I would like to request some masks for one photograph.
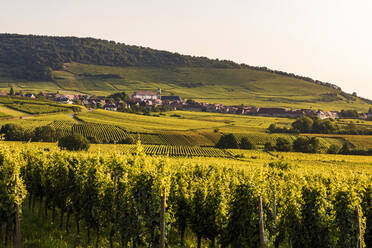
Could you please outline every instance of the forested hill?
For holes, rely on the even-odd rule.
[[[174,53],[135,46],[131,46],[111,41],[89,38],[63,37],[57,37],[26,35],[4,34],[0,34],[0,63],[20,68],[12,74],[18,77],[24,77],[37,80],[42,79],[47,79],[49,69],[54,70],[61,69],[63,63],[76,62],[86,64],[117,66],[123,66],[180,67],[201,67],[224,68],[240,68],[240,65],[230,61],[225,61],[213,60],[203,57],[199,57],[187,56]],[[25,70],[30,71],[26,75],[21,72]],[[47,73],[40,73],[43,71]]]
[[[27,35],[8,34],[0,34],[0,63],[2,67],[6,67],[8,71],[13,77],[31,80],[51,80],[52,70],[61,69],[64,63],[75,62],[85,64],[116,66],[129,67],[127,66],[148,67],[184,67],[219,68],[236,68],[234,69],[246,68],[278,74],[300,79],[340,90],[337,86],[309,78],[285,72],[273,70],[263,67],[257,67],[244,64],[239,64],[226,60],[211,59],[204,57],[189,56],[137,46],[132,46],[112,41],[90,38],[64,37],[58,37]]]

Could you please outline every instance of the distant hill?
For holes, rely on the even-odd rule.
[[[107,94],[119,91],[132,91],[136,89],[150,89],[154,90],[158,87],[162,88],[165,94],[174,94],[193,99],[217,103],[291,107],[298,108],[310,108],[337,109],[348,108],[362,110],[367,110],[372,102],[343,92],[340,88],[335,85],[285,72],[272,70],[265,67],[256,67],[225,60],[214,60],[203,57],[198,57],[183,55],[136,46],[131,46],[111,41],[89,38],[36,36],[32,35],[0,34],[0,89],[7,89],[11,86],[18,90],[31,91],[73,91],[96,94]]]

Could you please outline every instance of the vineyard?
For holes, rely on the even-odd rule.
[[[71,110],[73,109],[61,106],[56,106],[44,104],[25,103],[21,102],[22,103],[17,103],[7,104],[6,106],[12,109],[26,113],[31,114],[38,114],[53,113],[69,111],[73,111]]]
[[[187,146],[179,146],[157,145],[142,145],[143,153],[148,155],[159,156],[182,157],[217,157],[221,158],[228,157],[232,156],[221,149],[213,148],[209,147]],[[116,150],[124,154],[132,154],[136,153],[136,145],[118,145]]]
[[[229,167],[214,161],[199,163],[191,159],[177,160],[161,159],[143,155],[142,146],[136,147],[134,155],[87,153],[73,153],[15,146],[0,145],[0,221],[4,235],[0,235],[0,242],[6,246],[23,243],[25,247],[51,247],[51,243],[39,238],[45,236],[44,231],[58,235],[52,247],[231,247],[257,247],[264,242],[267,247],[370,247],[372,243],[372,182],[370,173],[363,173],[363,169],[354,171],[350,165],[346,171],[298,165],[294,160],[287,162],[286,158],[278,158],[259,166]],[[33,218],[36,223],[22,222]],[[33,227],[32,232],[22,226]],[[255,156],[260,156],[259,152],[254,152]],[[288,152],[288,159],[293,155]]]
[[[10,116],[4,113],[0,112],[0,119],[8,118],[12,116]]]
[[[80,123],[75,123],[71,121],[54,121],[48,125],[54,128],[63,135],[74,133],[80,134],[86,137],[95,137],[99,143],[120,143],[120,141],[128,137],[132,137],[134,141],[139,140],[144,144],[164,145],[185,146],[214,146],[219,137],[219,134],[204,132],[199,133],[191,132],[171,132],[155,134],[156,133],[136,133],[130,132],[119,126],[107,124],[91,123],[86,122]]]

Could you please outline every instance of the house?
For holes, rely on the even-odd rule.
[[[158,93],[156,93],[152,91],[135,91],[134,94],[131,95],[131,98],[136,101],[152,100],[161,99],[161,89],[159,88],[157,92]]]
[[[0,92],[0,96],[7,96],[9,94],[7,92],[1,91]]]
[[[293,117],[295,118],[300,116],[301,114],[300,112],[296,111],[286,108],[259,108],[257,114],[257,115],[264,116],[284,117]]]
[[[318,118],[323,120],[324,119],[335,119],[339,118],[338,112],[334,111],[330,111],[326,112],[321,110],[319,110],[316,115]]]
[[[73,101],[72,101],[68,98],[64,96],[63,96],[59,98],[58,97],[57,102],[64,104],[73,104]]]
[[[102,107],[106,110],[111,111],[117,111],[117,106],[113,104],[107,104]]]
[[[28,93],[24,95],[24,97],[33,98],[35,98],[35,95],[31,93]]]
[[[178,103],[182,103],[184,102],[182,98],[179,96],[161,96],[161,101],[166,104]]]

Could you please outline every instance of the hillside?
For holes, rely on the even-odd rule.
[[[9,90],[10,86],[17,90],[37,92],[44,91],[79,92],[100,95],[106,95],[114,92],[123,91],[130,93],[135,90],[142,89],[154,90],[158,87],[162,89],[164,95],[179,95],[185,98],[214,103],[255,105],[261,107],[281,107],[308,108],[330,110],[353,109],[366,112],[371,105],[371,101],[359,98],[343,92],[337,86],[288,73],[226,61],[214,60],[202,57],[185,56],[180,54],[157,50],[90,38],[60,37],[32,36],[4,34],[0,34],[0,90]]]

